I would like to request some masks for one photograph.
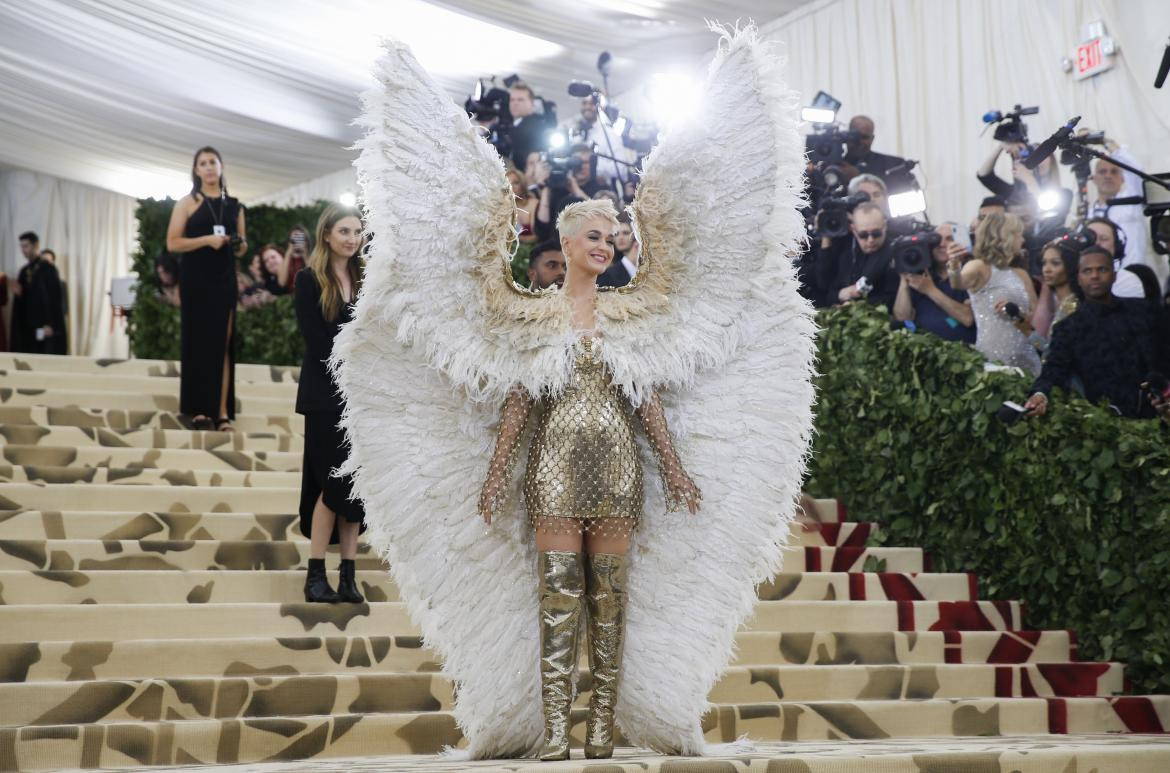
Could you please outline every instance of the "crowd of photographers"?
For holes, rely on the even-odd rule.
[[[925,200],[912,175],[914,162],[874,152],[875,122],[864,116],[853,117],[847,131],[823,126],[809,137],[809,247],[798,263],[803,293],[819,308],[864,301],[888,309],[893,325],[974,346],[991,366],[1014,367],[1035,379],[1029,394],[1007,401],[1000,415],[1005,421],[1046,414],[1054,385],[1077,392],[1094,402],[1106,402],[1120,415],[1139,419],[1160,415],[1170,423],[1170,330],[1167,326],[1167,197],[1151,195],[1136,176],[1116,164],[1134,165],[1124,151],[1099,133],[1072,133],[1072,125],[1038,147],[1029,144],[1022,117],[1036,111],[1018,108],[1012,113],[986,115],[987,122],[998,124],[995,149],[974,175],[988,193],[969,223],[954,220],[931,226],[925,215]],[[1012,160],[1012,180],[997,177],[995,163],[1006,153]],[[1061,186],[1061,165],[1070,166],[1077,192]]]
[[[1038,147],[1029,143],[1024,118],[1037,110],[1018,107],[1007,114],[989,113],[984,120],[996,126],[994,148],[974,175],[987,194],[971,217],[930,225],[914,171],[916,162],[874,151],[876,124],[866,116],[854,116],[844,131],[832,123],[815,125],[807,143],[808,247],[798,262],[802,291],[818,308],[865,301],[887,309],[893,325],[973,346],[991,366],[1015,367],[1035,380],[1029,394],[1005,403],[1004,420],[1045,414],[1054,385],[1075,391],[1095,402],[1106,401],[1120,415],[1139,418],[1162,414],[1170,422],[1170,341],[1164,309],[1168,279],[1166,209],[1143,207],[1139,178],[1095,154],[1107,151],[1115,161],[1132,166],[1133,160],[1101,133],[1073,133],[1071,125]],[[556,105],[513,76],[503,88],[479,86],[465,106],[505,161],[517,203],[518,235],[529,251],[527,278],[531,286],[546,287],[563,281],[565,266],[554,225],[559,212],[572,201],[609,196],[620,211],[634,196],[638,169],[653,140],[640,138],[591,84],[575,81],[568,88],[580,108],[568,121],[557,122]],[[623,223],[612,265],[600,284],[622,286],[636,275],[639,249],[629,226]],[[998,177],[995,166],[1004,154],[1011,158],[1012,179]],[[1061,184],[1061,166],[1068,166],[1076,191]]]

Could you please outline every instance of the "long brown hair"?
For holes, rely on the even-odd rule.
[[[204,146],[196,151],[192,163],[191,176],[193,185],[191,195],[194,197],[202,194],[201,188],[202,182],[196,171],[198,161],[200,156],[206,153],[212,154],[220,161],[222,171],[223,161],[221,154],[214,148],[210,146]],[[227,186],[225,177],[221,171],[220,179],[219,181],[222,194],[227,196]]]
[[[321,290],[320,305],[325,319],[331,322],[336,319],[344,303],[341,286],[330,266],[331,250],[325,238],[339,221],[348,217],[358,218],[359,224],[362,220],[360,211],[356,208],[333,203],[324,211],[317,224],[314,247],[308,258],[307,265]],[[346,268],[352,282],[352,297],[356,297],[361,287],[364,274],[364,264],[360,255],[362,244],[359,240],[358,252],[349,258]]]

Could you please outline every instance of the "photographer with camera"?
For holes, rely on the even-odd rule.
[[[821,245],[828,248],[816,258],[820,287],[825,288],[819,305],[830,306],[862,299],[889,307],[893,304],[898,289],[898,278],[891,266],[891,250],[887,242],[887,220],[881,208],[872,202],[865,201],[854,205],[848,229],[853,238],[845,242],[827,245],[823,240]],[[840,217],[844,211],[822,210],[816,218],[823,228],[825,220]],[[831,213],[833,218],[826,218],[827,213]]]
[[[862,173],[852,178],[847,187],[848,196],[854,196],[859,193],[863,193],[869,196],[868,200],[880,207],[887,218],[889,218],[888,189],[883,180],[874,174]]]
[[[1096,190],[1096,199],[1089,207],[1088,214],[1091,219],[1107,219],[1117,226],[1126,236],[1123,265],[1148,265],[1156,274],[1160,285],[1164,285],[1170,273],[1166,258],[1152,251],[1149,244],[1149,225],[1140,203],[1111,205],[1109,200],[1142,196],[1142,187],[1135,175],[1131,175],[1107,160],[1097,159],[1094,164],[1091,180]],[[1138,297],[1135,287],[1124,275],[1120,275],[1113,294],[1123,297]],[[1112,154],[1121,162],[1136,165],[1135,161],[1121,148],[1107,140],[1106,145]]]
[[[966,292],[952,287],[947,272],[948,259],[952,252],[960,259],[967,253],[964,247],[956,242],[954,236],[956,224],[946,222],[936,227],[931,234],[916,234],[896,240],[894,246],[895,267],[901,276],[893,309],[894,318],[903,322],[912,322],[916,328],[926,330],[946,340],[975,344],[976,338],[974,314]]]
[[[1151,382],[1151,374],[1166,373],[1167,357],[1165,319],[1161,309],[1141,300],[1119,298],[1111,292],[1116,276],[1112,257],[1102,246],[1092,245],[1079,254],[1077,280],[1084,298],[1077,311],[1052,329],[1050,348],[1041,373],[1032,386],[1031,395],[1025,404],[1029,416],[1039,416],[1047,412],[1052,386],[1069,386],[1076,378],[1083,387],[1085,398],[1094,403],[1106,398],[1120,415],[1132,418],[1146,418],[1154,416],[1154,407],[1142,384]]]
[[[850,119],[849,131],[853,133],[846,143],[847,151],[841,165],[842,170],[850,179],[861,174],[867,174],[875,176],[882,180],[886,188],[896,193],[913,188],[915,181],[907,161],[899,157],[876,152],[872,150],[875,134],[875,125],[872,119],[863,115],[857,115]]]
[[[567,155],[543,158],[536,163],[533,177],[539,196],[539,201],[536,211],[536,233],[541,240],[556,239],[555,223],[561,211],[571,203],[590,199],[597,193],[608,188],[603,182],[597,180],[593,173],[594,156],[588,146],[577,144],[570,147]]]
[[[1030,278],[1024,270],[1013,266],[1024,245],[1024,223],[1014,214],[989,214],[977,229],[973,258],[963,265],[958,251],[954,250],[948,256],[948,276],[952,287],[969,292],[976,323],[976,349],[989,361],[1020,368],[1034,375],[1040,373],[1040,359],[1035,349],[1016,323],[1020,319],[1030,320],[1031,311],[1036,305],[1035,291]]]
[[[627,179],[633,173],[619,168],[619,161],[634,162],[635,156],[624,146],[621,134],[614,130],[613,125],[599,115],[599,107],[593,95],[581,98],[579,116],[561,127],[570,141],[612,156],[619,160],[594,156],[595,176],[601,180]]]

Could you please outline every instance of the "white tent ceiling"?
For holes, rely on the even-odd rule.
[[[35,170],[135,196],[180,194],[187,189],[193,149],[211,143],[225,155],[230,189],[239,197],[251,199],[342,168],[350,162],[359,93],[370,84],[369,73],[381,35],[394,35],[410,44],[422,62],[459,101],[465,97],[478,76],[516,73],[561,105],[562,115],[575,109],[564,88],[571,78],[596,79],[596,56],[604,49],[614,54],[611,94],[630,90],[654,72],[697,65],[713,46],[703,19],[771,21],[809,0],[463,0],[457,3],[418,0],[254,0],[180,0],[165,3],[146,0],[29,0],[0,3],[0,163]]]

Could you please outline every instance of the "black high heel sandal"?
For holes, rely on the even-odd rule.
[[[221,432],[234,432],[235,430],[230,418],[226,417],[220,417],[215,424],[215,430]]]

